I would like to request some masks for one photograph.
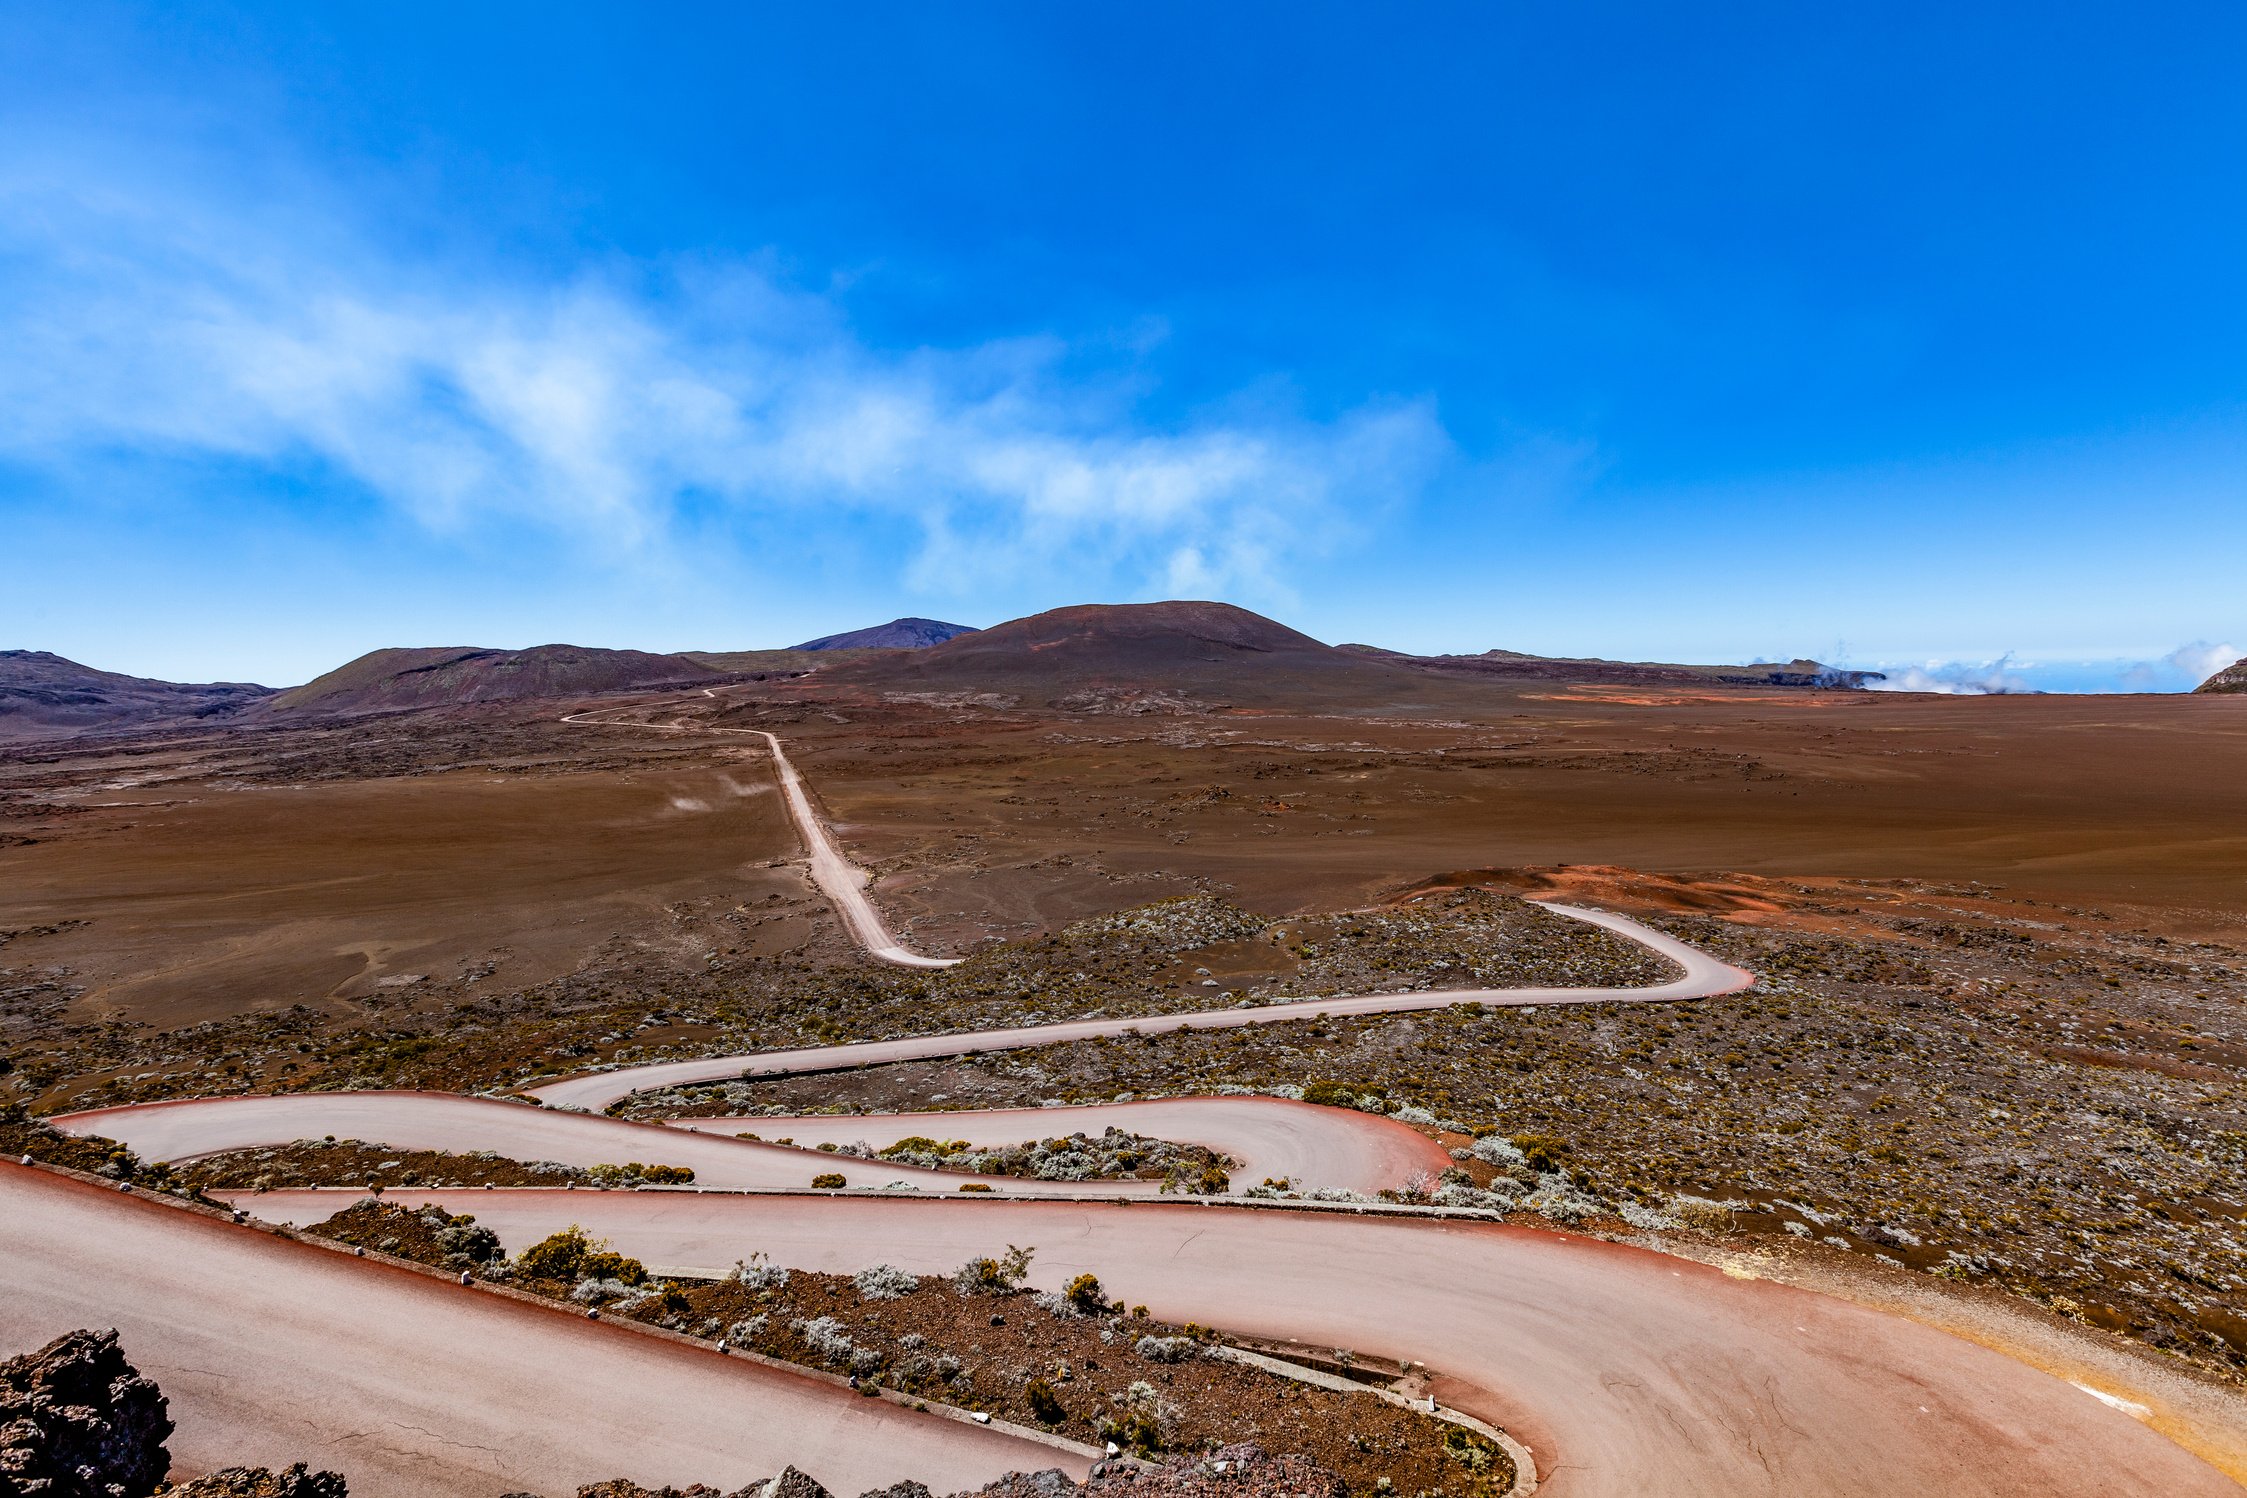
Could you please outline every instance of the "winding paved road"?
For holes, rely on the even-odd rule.
[[[1569,1234],[1477,1223],[1133,1199],[1054,1201],[1046,1184],[1007,1179],[991,1197],[958,1197],[951,1174],[861,1194],[770,1193],[816,1159],[883,1185],[906,1174],[697,1130],[926,1132],[1013,1139],[1033,1117],[710,1121],[670,1130],[589,1115],[630,1092],[685,1082],[786,1075],[1140,1032],[1214,1028],[1453,1005],[1666,1001],[1735,991],[1751,977],[1618,915],[1550,906],[1642,942],[1679,965],[1680,977],[1649,989],[1414,991],[646,1065],[572,1078],[536,1089],[546,1107],[404,1093],[317,1094],[156,1104],[56,1120],[166,1159],[322,1134],[594,1163],[634,1158],[695,1165],[700,1182],[737,1190],[389,1192],[474,1213],[514,1249],[575,1221],[660,1269],[716,1271],[755,1251],[798,1267],[848,1271],[883,1261],[931,1274],[1012,1241],[1037,1247],[1036,1279],[1051,1286],[1082,1270],[1166,1317],[1433,1363],[1446,1401],[1506,1426],[1533,1446],[1548,1495],[1806,1495],[2239,1494],[2233,1480],[2128,1414],[2024,1363],[1909,1320],[1819,1295]],[[942,1490],[1053,1459],[1015,1437],[861,1402],[818,1384],[345,1258],[10,1166],[0,1167],[1,1337],[24,1346],[72,1324],[113,1324],[173,1397],[188,1460],[324,1460],[388,1492],[481,1493],[628,1471],[644,1480],[738,1480],[794,1459],[842,1494],[913,1472]],[[1315,1180],[1313,1160],[1364,1190],[1431,1161],[1370,1116],[1250,1099],[1179,1100],[1081,1110],[1276,1163]],[[772,745],[819,878],[857,938],[884,959],[934,962],[899,949],[864,900],[864,879],[834,852],[777,740]],[[317,1221],[358,1193],[278,1191],[236,1198],[262,1218]],[[2247,1447],[2235,1401],[2217,1427],[2184,1432],[2232,1461]]]
[[[546,1105],[598,1111],[631,1094],[669,1086],[752,1077],[772,1077],[1034,1047],[1102,1037],[1236,1028],[1320,1017],[1382,1014],[1441,1008],[1472,1002],[1513,1007],[1623,1002],[1642,1003],[1703,998],[1746,989],[1754,976],[1622,915],[1549,903],[1546,910],[1619,933],[1677,964],[1682,975],[1665,984],[1634,988],[1613,987],[1422,990],[1284,1001],[1248,1007],[1074,1021],[824,1047],[658,1063],[591,1073],[527,1090]]]
[[[145,1159],[171,1162],[328,1136],[378,1142],[398,1150],[491,1151],[512,1159],[588,1166],[638,1161],[691,1167],[700,1186],[757,1190],[803,1190],[818,1172],[842,1172],[852,1188],[906,1186],[945,1193],[973,1180],[1012,1196],[1158,1195],[1159,1181],[1065,1182],[931,1170],[815,1152],[820,1143],[886,1145],[928,1131],[988,1144],[1015,1144],[1081,1128],[1096,1133],[1110,1125],[1220,1150],[1240,1162],[1233,1172],[1235,1191],[1282,1175],[1308,1188],[1336,1187],[1368,1194],[1401,1184],[1417,1173],[1440,1174],[1450,1158],[1423,1134],[1386,1118],[1265,1097],[1194,1097],[1075,1108],[910,1114],[687,1119],[663,1126],[453,1094],[366,1091],[188,1100],[87,1111],[55,1120],[58,1128],[119,1140]],[[793,1147],[732,1137],[745,1131],[796,1141]]]
[[[1009,1242],[1036,1246],[1032,1281],[1052,1289],[1087,1271],[1125,1301],[1247,1334],[1423,1361],[1444,1375],[1436,1390],[1446,1403],[1501,1425],[1532,1448],[1545,1482],[1539,1497],[1942,1494],[1942,1498],[2035,1498],[2065,1492],[2191,1498],[2240,1490],[2169,1440],[2055,1377],[1920,1324],[1766,1281],[1741,1280],[1681,1259],[1551,1231],[1493,1225],[1150,1202],[1084,1204],[879,1196],[787,1197],[680,1192],[430,1191],[393,1194],[472,1213],[515,1246],[575,1223],[663,1270],[715,1272],[757,1250],[790,1267],[846,1272],[885,1261],[918,1273],[943,1273]],[[267,1218],[316,1221],[356,1198],[353,1192],[277,1192],[237,1200]]]

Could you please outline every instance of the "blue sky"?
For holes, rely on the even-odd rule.
[[[2247,636],[2246,108],[2237,83],[2247,18],[2237,7],[1310,6],[103,6],[10,6],[0,27],[0,527],[14,555],[0,586],[0,640],[150,675],[292,682],[378,644],[579,642],[663,649],[773,645],[910,612],[980,624],[1069,602],[1214,595],[1339,642],[1679,659],[1815,656],[1910,669],[1920,684],[2179,687]]]

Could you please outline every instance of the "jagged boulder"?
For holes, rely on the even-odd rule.
[[[147,1498],[163,1482],[171,1463],[164,1444],[173,1429],[162,1393],[124,1358],[116,1331],[78,1330],[66,1334],[37,1351],[0,1362],[0,1498]]]
[[[832,1498],[827,1489],[790,1464],[780,1474],[754,1489],[753,1498]]]
[[[347,1485],[342,1475],[331,1471],[309,1472],[305,1463],[297,1463],[279,1473],[263,1468],[231,1467],[168,1489],[166,1498],[347,1498]]]

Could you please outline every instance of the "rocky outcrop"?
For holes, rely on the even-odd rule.
[[[681,1489],[672,1487],[648,1488],[626,1479],[619,1478],[580,1487],[575,1498],[832,1498],[823,1486],[793,1466],[788,1466],[776,1477],[749,1484],[729,1494],[700,1483]],[[900,1489],[917,1489],[922,1498],[927,1498],[928,1490],[919,1484],[905,1483],[884,1493],[898,1493]],[[516,1493],[503,1498],[537,1498],[534,1494]]]
[[[173,1429],[162,1393],[124,1358],[116,1331],[76,1330],[36,1351],[0,1362],[0,1498],[143,1498],[155,1492],[170,1468],[165,1443]]]
[[[310,1472],[302,1462],[277,1473],[265,1468],[231,1468],[201,1477],[167,1490],[166,1498],[348,1498],[345,1478],[332,1471]]]
[[[2247,694],[2247,659],[2243,659],[2214,674],[2196,688],[2195,693],[2216,694]]]
[[[1085,1484],[1075,1484],[1059,1470],[1010,1475],[964,1498],[1142,1498],[1346,1498],[1343,1480],[1299,1455],[1272,1455],[1256,1445],[1243,1443],[1224,1447],[1209,1455],[1177,1458],[1162,1466],[1144,1467],[1117,1462],[1100,1463]]]
[[[861,1498],[932,1498],[931,1490],[924,1484],[908,1479],[882,1489],[873,1490],[861,1495]]]

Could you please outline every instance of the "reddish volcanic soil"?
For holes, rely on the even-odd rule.
[[[1923,698],[1874,694],[1745,692],[1564,701],[1547,691],[1487,688],[1484,713],[1445,721],[1236,714],[1056,718],[974,708],[897,720],[901,705],[855,706],[845,727],[794,712],[735,710],[728,722],[801,720],[780,730],[861,859],[895,871],[880,889],[889,908],[941,942],[1027,930],[1211,880],[1269,913],[1360,904],[1451,870],[1598,864],[1706,881],[1722,874],[1814,881],[1905,879],[2002,887],[2010,897],[2102,907],[2175,934],[2221,934],[2247,914],[2247,706],[2218,697]]]
[[[1646,910],[1694,910],[1754,919],[1806,882],[1846,900],[1863,880],[1929,880],[2079,912],[2090,906],[2176,936],[2223,936],[2247,916],[2247,700],[2219,697],[1934,698],[1822,692],[1583,693],[1542,684],[1432,683],[1447,700],[1416,712],[1244,710],[1075,713],[928,702],[919,679],[868,684],[863,661],[846,673],[649,697],[619,714],[778,731],[907,942],[944,952],[1203,887],[1274,915],[1378,902],[1450,873]],[[712,948],[848,957],[828,910],[789,863],[799,852],[761,753],[738,736],[554,721],[569,704],[466,708],[293,733],[215,732],[0,760],[0,925],[9,966],[68,967],[78,1014],[123,1013],[171,1024],[269,1004],[366,996],[385,978],[457,979],[494,963],[510,988],[576,969],[618,949],[690,966]],[[1080,663],[1043,691],[1085,681]]]
[[[692,921],[695,909],[803,895],[794,874],[765,864],[795,854],[794,834],[759,760],[694,768],[506,777],[483,771],[282,785],[188,781],[89,792],[36,843],[4,849],[0,930],[83,923],[10,943],[9,959],[66,967],[86,991],[79,1012],[123,1014],[175,1025],[266,1005],[366,997],[489,970],[508,986],[555,977],[618,940],[669,947],[690,962],[710,945]],[[796,923],[794,943],[810,939],[809,920]]]

